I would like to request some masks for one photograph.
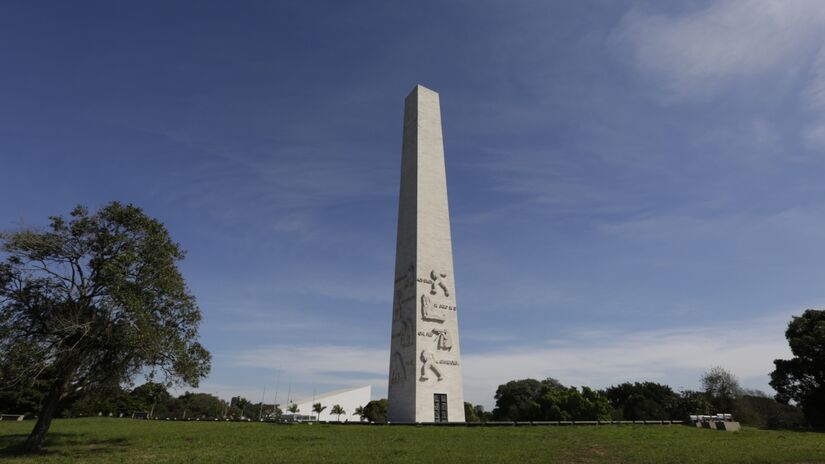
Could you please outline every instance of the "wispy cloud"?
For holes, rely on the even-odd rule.
[[[808,102],[808,106],[814,113],[814,120],[808,123],[805,129],[804,134],[805,140],[808,145],[815,148],[825,148],[825,44],[823,44],[816,60],[812,66],[812,71],[813,77],[808,84],[803,94],[803,98]],[[822,41],[825,42],[825,36]]]
[[[651,215],[643,217],[631,217],[620,221],[606,222],[600,225],[598,229],[607,234],[634,240],[653,241],[670,241],[689,240],[696,243],[706,240],[719,240],[728,242],[734,239],[740,243],[744,240],[754,238],[763,243],[768,236],[775,241],[781,238],[803,240],[808,243],[815,238],[823,226],[823,205],[797,206],[770,212],[741,211],[723,214],[679,214]]]
[[[227,224],[253,224],[259,227],[263,226],[274,232],[297,232],[306,236],[317,232],[323,221],[318,217],[320,208],[337,206],[372,197],[391,195],[394,191],[396,175],[384,166],[375,166],[365,160],[354,164],[343,156],[333,157],[323,153],[322,146],[291,153],[273,145],[270,154],[258,157],[235,154],[225,154],[209,158],[195,168],[185,188],[178,189],[175,193],[179,201],[195,209],[212,211],[216,218]]]
[[[741,80],[750,80],[763,73],[782,71],[793,74],[802,71],[822,45],[823,31],[825,27],[825,11],[818,0],[799,0],[787,2],[729,0],[711,3],[708,7],[683,14],[666,15],[649,13],[636,9],[627,14],[614,32],[613,41],[620,45],[629,47],[636,65],[642,70],[655,76],[670,98],[710,97],[737,84]]]
[[[664,102],[705,101],[741,94],[751,107],[772,108],[772,102],[779,100],[801,102],[794,106],[783,105],[784,119],[795,113],[800,122],[797,126],[801,140],[808,148],[815,149],[825,147],[825,30],[825,10],[818,0],[798,0],[785,2],[733,0],[712,3],[704,8],[680,14],[656,14],[633,8],[613,31],[611,42],[621,54],[628,54],[636,68],[653,82],[652,93]],[[753,121],[753,126],[741,136],[756,148],[741,151],[754,152],[764,151],[768,147],[776,149],[776,129],[764,117],[751,114],[745,118]]]
[[[493,406],[492,398],[498,385],[512,379],[554,377],[566,384],[604,387],[624,381],[651,380],[669,384],[677,388],[698,388],[701,373],[714,365],[721,365],[740,377],[744,385],[767,390],[767,376],[773,369],[772,360],[790,356],[783,330],[791,314],[782,313],[775,316],[745,322],[639,331],[593,330],[574,332],[567,336],[532,344],[514,342],[503,350],[463,352],[465,394],[468,401]],[[389,360],[387,348],[341,345],[322,345],[299,347],[288,345],[271,345],[243,351],[229,358],[232,366],[270,370],[281,370],[285,378],[298,379],[304,384],[327,385],[331,388],[360,382],[372,384],[376,395],[384,395]]]
[[[387,349],[383,349],[346,345],[330,345],[299,346],[293,345],[275,345],[265,346],[240,352],[233,359],[233,364],[240,367],[253,367],[261,369],[282,370],[285,376],[296,379],[305,384],[342,385],[354,380],[362,382],[380,384],[386,383],[389,363],[389,354]]]
[[[466,395],[474,401],[487,402],[499,384],[509,379],[553,377],[569,385],[589,385],[595,387],[603,387],[626,381],[651,380],[669,384],[676,388],[698,388],[701,374],[713,365],[721,365],[740,377],[744,385],[767,390],[767,376],[773,369],[772,360],[790,355],[783,335],[784,325],[790,317],[779,317],[742,324],[732,324],[643,331],[603,331],[578,333],[547,346],[515,347],[501,352],[483,353],[470,353],[464,356]]]

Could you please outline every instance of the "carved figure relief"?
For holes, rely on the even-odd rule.
[[[433,269],[430,274],[431,280],[432,281],[431,286],[430,294],[434,295],[438,294],[437,287],[441,288],[444,294],[444,296],[449,297],[450,293],[446,283],[447,274],[438,272]]]
[[[401,316],[401,307],[402,291],[400,290],[396,290],[395,299],[394,301],[393,320],[398,320]]]
[[[433,353],[426,349],[421,352],[420,358],[422,362],[420,381],[425,381],[429,380],[428,374],[431,370],[436,376],[438,381],[444,380],[442,374],[438,367],[437,362]]]
[[[412,321],[410,318],[407,318],[402,321],[401,338],[400,342],[402,347],[407,347],[412,345],[414,338],[414,329]]]
[[[410,288],[414,288],[415,286],[416,276],[415,269],[415,265],[410,265],[407,272],[406,279],[406,284],[405,288],[409,289]]]
[[[426,320],[438,322],[445,322],[445,317],[444,312],[431,303],[430,298],[426,295],[422,295],[421,300],[421,306],[422,318]]]
[[[437,349],[446,351],[450,351],[452,347],[452,340],[448,330],[446,329],[433,329],[432,332],[437,338],[436,343]]]
[[[391,373],[390,374],[390,384],[396,384],[405,382],[407,377],[406,373],[406,369],[404,365],[403,360],[400,353],[396,352],[394,355],[394,361]]]

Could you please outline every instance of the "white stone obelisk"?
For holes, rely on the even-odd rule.
[[[393,309],[388,402],[388,421],[393,422],[465,422],[462,371],[460,357],[453,262],[439,96],[436,92],[419,85],[405,99],[405,105]]]

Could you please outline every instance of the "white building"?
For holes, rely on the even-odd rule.
[[[313,403],[321,403],[325,408],[320,415],[320,421],[339,421],[338,416],[331,413],[333,406],[339,405],[344,409],[345,413],[340,415],[340,421],[360,421],[359,416],[353,415],[357,407],[365,407],[371,399],[371,386],[367,385],[362,387],[334,391],[315,396],[294,401],[298,408],[298,412],[294,415],[286,410],[290,405],[283,406],[284,412],[282,416],[284,420],[307,421],[315,421],[317,416],[313,409]]]

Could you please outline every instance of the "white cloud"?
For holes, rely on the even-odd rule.
[[[681,15],[649,14],[635,9],[625,16],[614,33],[613,40],[623,48],[628,46],[639,69],[658,78],[669,98],[707,97],[736,84],[767,72],[804,72],[812,57],[822,47],[825,28],[825,9],[819,0],[801,0],[778,2],[767,0],[730,0],[713,3],[704,9]]]
[[[798,206],[759,215],[748,212],[743,212],[720,215],[669,214],[630,218],[624,221],[606,222],[599,225],[599,230],[606,234],[632,240],[650,241],[654,240],[672,242],[678,241],[696,243],[703,241],[717,241],[721,243],[740,243],[751,238],[762,247],[767,237],[777,242],[780,238],[788,241],[811,242],[816,240],[823,226],[823,208],[819,205],[805,207]]]
[[[466,400],[490,407],[494,404],[493,396],[498,385],[512,379],[553,377],[569,385],[589,385],[598,388],[625,381],[651,380],[665,383],[677,388],[697,388],[701,373],[715,365],[721,365],[741,378],[743,386],[767,390],[767,375],[773,370],[773,359],[791,356],[783,333],[791,314],[782,313],[773,317],[712,326],[636,331],[607,330],[571,333],[568,337],[545,341],[538,345],[516,345],[499,351],[479,352],[464,352],[462,356]],[[237,367],[281,370],[283,377],[311,385],[327,385],[332,388],[357,383],[374,385],[374,395],[384,396],[389,358],[387,349],[342,345],[293,346],[273,345],[241,352],[231,358],[230,363]]]
[[[283,371],[285,375],[303,383],[336,385],[347,384],[352,374],[357,374],[357,378],[364,382],[386,382],[390,356],[387,349],[380,349],[346,345],[309,345],[305,346],[289,345],[271,345],[244,351],[235,356],[233,361],[234,365],[242,367],[252,367]]]
[[[577,334],[552,346],[540,347],[518,347],[498,353],[471,353],[464,356],[465,376],[465,394],[469,400],[492,405],[490,397],[500,383],[510,379],[553,377],[568,385],[587,385],[600,388],[625,381],[650,380],[668,384],[676,388],[698,388],[701,373],[715,365],[721,365],[738,376],[744,385],[767,390],[767,376],[773,369],[772,360],[790,355],[783,333],[788,316],[744,324],[628,332],[611,331]]]

